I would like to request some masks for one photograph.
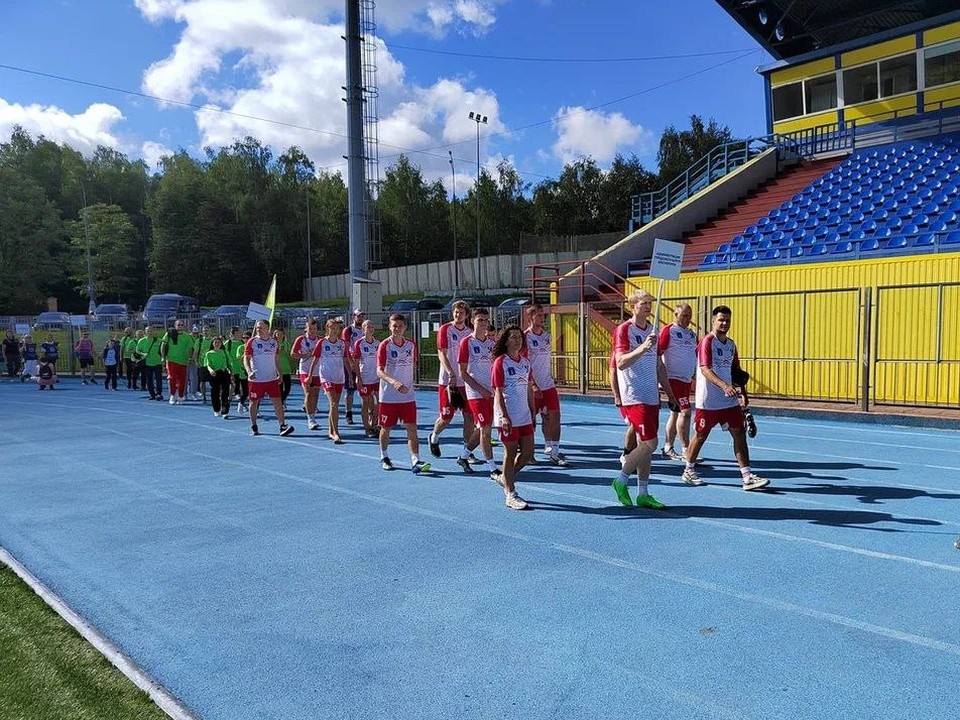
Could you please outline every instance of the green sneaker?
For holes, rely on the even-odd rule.
[[[625,506],[632,507],[633,503],[629,491],[628,486],[615,479],[612,483],[612,487],[617,495],[619,501]]]
[[[656,510],[665,509],[667,506],[657,500],[650,494],[645,494],[637,497],[636,502],[636,506]]]

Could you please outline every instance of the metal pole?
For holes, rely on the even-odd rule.
[[[477,157],[477,176],[476,199],[476,228],[477,262],[477,289],[482,291],[482,280],[480,222],[480,185],[481,177],[480,154],[480,141],[479,134],[480,116],[476,115]]]
[[[312,301],[312,252],[311,237],[310,206],[309,197],[310,191],[308,185],[306,200],[306,230],[307,252],[307,288],[306,297],[307,301]]]
[[[80,184],[83,203],[83,220],[86,248],[86,259],[88,278],[88,311],[92,316],[96,309],[96,304],[92,268],[92,264],[90,242],[88,226],[87,203],[84,185]]]
[[[458,248],[456,218],[456,204],[457,200],[456,193],[456,179],[454,161],[452,154],[452,150],[448,150],[449,159],[452,175],[452,202],[451,207],[453,236],[454,264],[454,286],[455,296],[458,292],[460,287],[459,278],[459,271]]]

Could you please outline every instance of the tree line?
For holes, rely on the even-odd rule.
[[[262,293],[272,275],[277,274],[279,298],[299,298],[308,266],[308,226],[313,275],[337,274],[349,270],[347,191],[343,176],[317,169],[300,148],[291,147],[278,156],[252,136],[194,158],[182,150],[163,158],[155,175],[141,162],[102,145],[88,158],[71,148],[15,127],[8,141],[0,144],[0,314],[28,314],[44,309],[47,296],[58,297],[61,309],[86,309],[89,267],[98,302],[125,302],[139,308],[151,292],[178,292],[198,297],[204,305],[244,302]],[[603,170],[587,156],[565,165],[557,178],[530,184],[506,161],[482,173],[464,197],[449,198],[442,181],[427,182],[420,168],[404,154],[384,172],[376,207],[381,229],[381,265],[390,266],[453,259],[455,237],[462,256],[475,253],[478,199],[481,252],[485,255],[516,253],[521,233],[565,236],[627,230],[632,195],[659,189],[717,144],[733,141],[729,128],[693,115],[690,129],[667,128],[660,138],[657,173],[644,168],[635,155],[616,157],[608,170]]]

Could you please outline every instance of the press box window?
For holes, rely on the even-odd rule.
[[[880,83],[880,97],[887,97],[917,91],[917,63],[915,54],[908,55],[881,61],[879,65]]]
[[[960,41],[956,41],[925,50],[924,56],[925,60],[925,81],[926,87],[932,87],[960,81]]]
[[[844,72],[843,77],[844,103],[848,105],[876,100],[878,96],[877,75],[877,64],[873,64],[852,69]]]
[[[803,91],[801,82],[779,87],[772,89],[773,106],[773,113],[774,121],[778,121],[803,115],[804,114]]]
[[[838,103],[837,94],[837,82],[835,74],[824,76],[805,81],[806,110],[807,114],[825,111],[836,108]]]

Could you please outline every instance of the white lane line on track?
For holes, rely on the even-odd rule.
[[[554,550],[601,564],[633,571],[650,577],[763,606],[783,612],[802,616],[921,647],[946,653],[960,657],[959,645],[858,620],[834,613],[830,613],[801,605],[742,591],[700,579],[654,569],[629,560],[600,553],[576,546],[542,539],[537,537],[382,497],[277,470],[235,460],[234,464],[262,474],[274,475],[303,485],[319,488],[419,516],[433,518],[450,524],[516,540],[531,545]],[[219,456],[181,448],[181,452],[188,452],[198,457],[216,461],[223,461]],[[284,443],[290,438],[262,436],[265,440]],[[956,572],[950,565],[938,568]],[[897,560],[899,556],[889,556],[882,559]],[[927,562],[904,558],[916,564]],[[121,435],[136,436],[120,431],[113,431]],[[185,424],[199,425],[188,421],[177,421]],[[881,553],[871,557],[882,557]]]

